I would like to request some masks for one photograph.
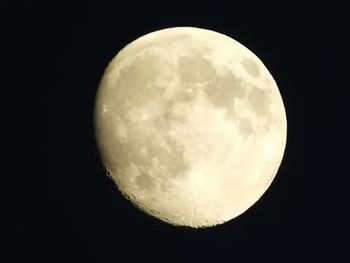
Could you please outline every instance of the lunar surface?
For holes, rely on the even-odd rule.
[[[240,43],[225,35],[210,30],[188,27],[175,27],[152,32],[137,39],[121,50],[108,66],[104,74],[96,96],[95,117],[96,138],[102,161],[109,175],[115,182],[119,190],[141,210],[163,221],[174,225],[196,227],[206,227],[224,223],[242,214],[260,198],[270,185],[277,172],[282,160],[286,143],[287,127],[285,110],[279,90],[272,76],[260,59]]]

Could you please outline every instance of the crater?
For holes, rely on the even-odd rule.
[[[259,77],[260,73],[260,71],[259,67],[255,62],[250,59],[245,57],[241,62],[241,63],[243,67],[246,71],[249,74],[254,77]]]
[[[140,175],[137,176],[135,181],[137,186],[141,189],[144,190],[150,190],[154,187],[154,183],[151,177],[148,173],[144,172],[141,172]]]

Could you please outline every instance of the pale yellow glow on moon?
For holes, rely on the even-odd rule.
[[[139,38],[128,45],[111,61],[104,74],[96,97],[95,118],[96,136],[102,160],[110,176],[114,180],[120,191],[138,207],[147,213],[170,224],[197,227],[212,226],[223,223],[240,215],[255,203],[268,188],[276,174],[282,159],[286,143],[287,127],[286,116],[282,99],[275,81],[260,59],[245,47],[228,36],[209,30],[189,27],[177,27],[156,31]]]

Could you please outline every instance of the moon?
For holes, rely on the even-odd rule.
[[[94,118],[96,140],[102,162],[108,174],[114,181],[121,193],[137,207],[146,213],[172,225],[198,228],[209,227],[224,223],[242,214],[256,202],[268,189],[276,175],[284,154],[287,134],[287,123],[284,104],[276,83],[271,74],[260,59],[247,48],[235,40],[223,34],[210,30],[192,27],[175,27],[155,31],[140,37],[123,48],[110,62],[104,73],[96,95]]]

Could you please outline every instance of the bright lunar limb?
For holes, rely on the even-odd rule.
[[[282,99],[275,81],[260,59],[240,43],[225,35],[209,30],[190,27],[175,27],[152,32],[137,39],[121,50],[108,66],[104,74],[97,93],[95,111],[96,138],[102,161],[109,175],[115,182],[119,190],[138,207],[145,212],[170,224],[194,227],[207,227],[223,223],[240,215],[255,203],[268,188],[276,174],[282,160],[286,143],[287,127],[286,115]]]

